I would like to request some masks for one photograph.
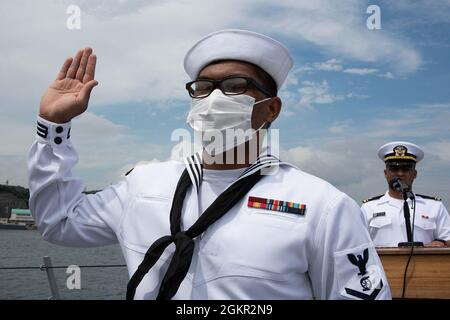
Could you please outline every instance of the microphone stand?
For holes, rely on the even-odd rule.
[[[413,240],[415,216],[416,206],[415,198],[414,194],[410,191],[404,190],[403,193],[403,198],[404,200],[403,207],[405,222],[405,224],[407,232],[407,242],[402,242],[398,243],[398,247],[412,247],[416,246],[418,247],[422,247],[424,246],[423,242]],[[413,205],[413,218],[412,227],[411,227],[409,207],[407,200],[409,197],[412,201]]]
[[[409,207],[407,201],[408,197],[412,200],[413,208],[413,218],[412,227],[407,228],[407,232],[408,242],[400,242],[397,247],[410,247],[410,251],[408,259],[405,268],[403,276],[402,299],[406,298],[405,297],[406,291],[406,283],[408,268],[412,257],[414,252],[414,247],[422,247],[424,246],[423,242],[413,241],[414,237],[414,227],[416,206],[416,202],[414,194],[410,191],[403,190],[404,206],[404,210],[405,224],[410,223]]]

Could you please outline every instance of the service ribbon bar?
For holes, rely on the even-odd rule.
[[[248,200],[248,207],[255,208],[265,209],[267,210],[283,212],[301,215],[304,215],[306,210],[306,205],[298,203],[278,200],[270,199],[255,197],[250,196]]]

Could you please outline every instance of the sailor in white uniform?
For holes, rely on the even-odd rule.
[[[30,149],[28,162],[31,210],[44,239],[63,246],[88,247],[120,243],[131,278],[126,291],[128,299],[391,299],[390,290],[380,261],[366,228],[359,206],[351,199],[328,183],[279,160],[266,149],[261,149],[256,160],[246,156],[245,163],[212,161],[243,145],[216,144],[212,149],[206,143],[203,151],[186,158],[185,163],[171,162],[155,163],[137,166],[118,183],[95,194],[85,195],[83,182],[72,176],[71,171],[77,161],[77,154],[70,140],[70,120],[86,110],[91,90],[97,83],[94,79],[96,57],[88,47],[65,62],[57,78],[42,98],[36,140]],[[268,127],[280,113],[281,101],[277,94],[293,64],[290,54],[282,44],[264,35],[242,30],[222,30],[202,38],[187,52],[184,63],[185,69],[192,80],[185,86],[193,100],[187,121],[198,134],[209,130],[240,129],[259,129]]]
[[[439,198],[412,193],[412,185],[417,175],[416,164],[424,158],[424,152],[420,147],[412,143],[401,141],[394,141],[386,144],[379,148],[378,153],[379,158],[385,162],[386,167],[384,171],[385,177],[388,183],[388,189],[384,195],[377,196],[363,201],[362,210],[366,217],[371,237],[377,247],[397,247],[399,243],[407,243],[413,241],[422,242],[425,246],[434,247],[450,246],[450,216]],[[404,193],[393,185],[394,180],[399,178],[411,196],[407,197],[407,204],[404,203]],[[410,236],[414,239],[408,239],[408,232]],[[405,218],[405,211],[409,218]]]

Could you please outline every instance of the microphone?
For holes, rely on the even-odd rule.
[[[402,193],[405,200],[409,197],[412,201],[415,197],[414,195],[411,191],[408,185],[404,182],[398,177],[395,177],[390,181],[389,186],[394,190]]]
[[[423,242],[418,242],[413,240],[413,232],[411,228],[410,217],[410,213],[408,205],[406,200],[409,198],[414,202],[415,197],[413,192],[411,192],[410,187],[403,181],[399,177],[395,177],[389,182],[389,186],[395,191],[400,192],[403,194],[404,201],[403,208],[407,237],[408,242],[401,242],[397,245],[400,247],[415,246],[423,246]],[[414,207],[414,212],[413,217],[415,214],[415,204]],[[414,222],[414,217],[413,220]]]

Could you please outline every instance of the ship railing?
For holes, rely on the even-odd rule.
[[[54,272],[54,269],[66,269],[71,266],[53,266],[52,263],[51,257],[47,256],[43,256],[43,263],[40,267],[34,266],[26,267],[22,266],[10,267],[0,267],[0,270],[37,270],[46,271],[48,281],[51,293],[51,296],[47,299],[52,300],[61,300],[61,298],[57,284],[56,279]],[[78,268],[114,268],[127,267],[123,264],[112,264],[110,265],[77,265]]]

